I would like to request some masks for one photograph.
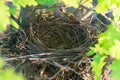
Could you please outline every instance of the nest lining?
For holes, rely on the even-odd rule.
[[[85,43],[87,38],[88,41],[89,36],[89,32],[87,30],[87,26],[82,24],[82,26],[80,22],[74,19],[69,17],[65,17],[65,18],[56,19],[50,18],[52,19],[42,20],[37,21],[37,22],[34,26],[34,31],[35,31],[34,33],[35,37],[41,41],[43,45],[44,44],[47,48],[56,49],[70,49],[75,48]]]

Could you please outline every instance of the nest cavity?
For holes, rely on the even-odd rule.
[[[73,17],[63,16],[59,18],[49,17],[51,18],[47,19],[49,18],[41,19],[38,18],[35,25],[33,26],[35,38],[39,39],[45,47],[55,49],[70,49],[78,47],[86,42],[86,39],[87,41],[89,37],[89,33],[86,25],[84,25],[79,21],[78,21]]]

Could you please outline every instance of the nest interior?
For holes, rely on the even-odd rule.
[[[73,17],[63,16],[65,17],[57,18],[51,18],[44,20],[37,19],[37,20],[34,26],[33,27],[34,34],[35,38],[39,39],[44,47],[52,49],[70,49],[75,48],[80,46],[86,42],[88,41],[86,40],[90,40],[90,34],[88,30],[88,26],[81,23],[74,18]]]

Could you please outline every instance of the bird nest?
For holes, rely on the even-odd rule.
[[[88,29],[88,26],[84,24],[83,23],[78,21],[73,17],[65,16],[63,16],[59,18],[53,18],[52,16],[52,18],[41,20],[39,18],[33,27],[34,31],[33,29],[34,33],[33,33],[37,41],[38,39],[39,41],[40,43],[41,41],[41,45],[47,49],[72,49],[77,48],[84,45],[85,43],[90,41],[91,37],[90,38],[90,33]]]
[[[65,16],[57,17],[51,17],[41,18],[39,15],[37,18],[35,24],[31,25],[30,26],[28,29],[21,29],[15,33],[11,34],[8,38],[4,48],[7,48],[7,51],[4,50],[1,52],[8,55],[6,61],[8,61],[10,65],[11,64],[15,66],[17,66],[16,69],[16,71],[22,72],[28,79],[29,80],[44,80],[48,79],[53,80],[69,80],[67,79],[78,80],[76,79],[82,80],[82,78],[88,78],[92,75],[88,74],[90,73],[89,59],[90,58],[86,57],[86,52],[88,51],[88,47],[93,44],[95,43],[93,42],[91,37],[88,24],[84,24],[83,22],[79,21],[77,21],[73,16],[69,16],[63,15]]]

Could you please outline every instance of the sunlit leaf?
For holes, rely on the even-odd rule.
[[[117,13],[120,13],[120,7],[118,8],[113,11],[114,21],[116,25],[116,26],[120,28],[120,15]]]
[[[31,6],[36,6],[37,4],[36,0],[13,0],[14,3],[17,4],[21,5],[22,7]]]
[[[92,49],[86,54],[89,56],[93,55],[94,54],[94,50]]]
[[[111,0],[109,0],[109,3],[108,0],[98,0],[98,5],[96,11],[99,13],[106,12],[108,10]]]
[[[9,9],[10,14],[15,15],[19,14],[20,10],[20,6],[16,5],[11,5],[10,4]]]
[[[42,5],[52,5],[57,3],[59,1],[57,0],[37,0],[38,3]]]
[[[120,7],[120,1],[118,0],[112,0],[112,3],[114,3],[118,6],[116,7]]]
[[[11,25],[15,27],[17,29],[21,28],[20,27],[13,19],[10,19],[10,21]]]
[[[67,5],[73,7],[78,8],[80,3],[80,0],[62,0],[66,6]]]
[[[0,58],[0,69],[3,67],[4,63],[5,62],[1,59],[3,58]]]
[[[93,58],[93,62],[91,64],[93,73],[95,74],[94,79],[95,80],[100,80],[101,72],[102,74],[102,69],[105,64],[104,59],[105,61],[105,58],[107,57],[102,54],[96,54]]]
[[[9,16],[10,16],[9,12],[9,8],[4,4],[4,0],[0,0],[0,33],[4,30],[6,30],[6,25],[10,23],[9,20]]]
[[[24,77],[20,74],[16,74],[12,68],[3,68],[4,64],[4,62],[2,58],[0,58],[0,80],[12,80],[10,79],[15,80],[24,80]]]
[[[110,46],[109,55],[110,55],[115,58],[118,59],[120,59],[120,41],[118,40],[113,41],[115,42],[115,46],[114,44],[111,48]]]
[[[9,68],[8,69],[4,69],[2,72],[1,74],[0,72],[0,80],[8,80],[12,79],[13,80],[24,80],[24,78],[22,77],[23,76],[19,74],[19,75],[14,72],[13,69]]]
[[[120,7],[120,3],[119,0],[98,0],[98,5],[96,11],[99,13],[105,12],[109,9],[112,8],[112,9]]]
[[[111,53],[110,49],[113,49],[110,47],[112,47],[116,44],[115,41],[115,40],[119,40],[120,42],[120,37],[119,33],[120,35],[120,30],[116,28],[112,25],[110,25],[107,31],[101,34],[100,35],[99,39],[98,40],[98,44],[95,45],[95,48],[93,48],[95,52],[104,53],[108,55],[111,55],[110,51]],[[118,46],[118,45],[117,44],[117,46]],[[117,48],[116,47],[116,49],[117,49]]]
[[[113,63],[114,64],[112,64],[108,67],[111,71],[110,75],[113,79],[114,80],[120,80],[120,60],[116,59],[115,60]]]

